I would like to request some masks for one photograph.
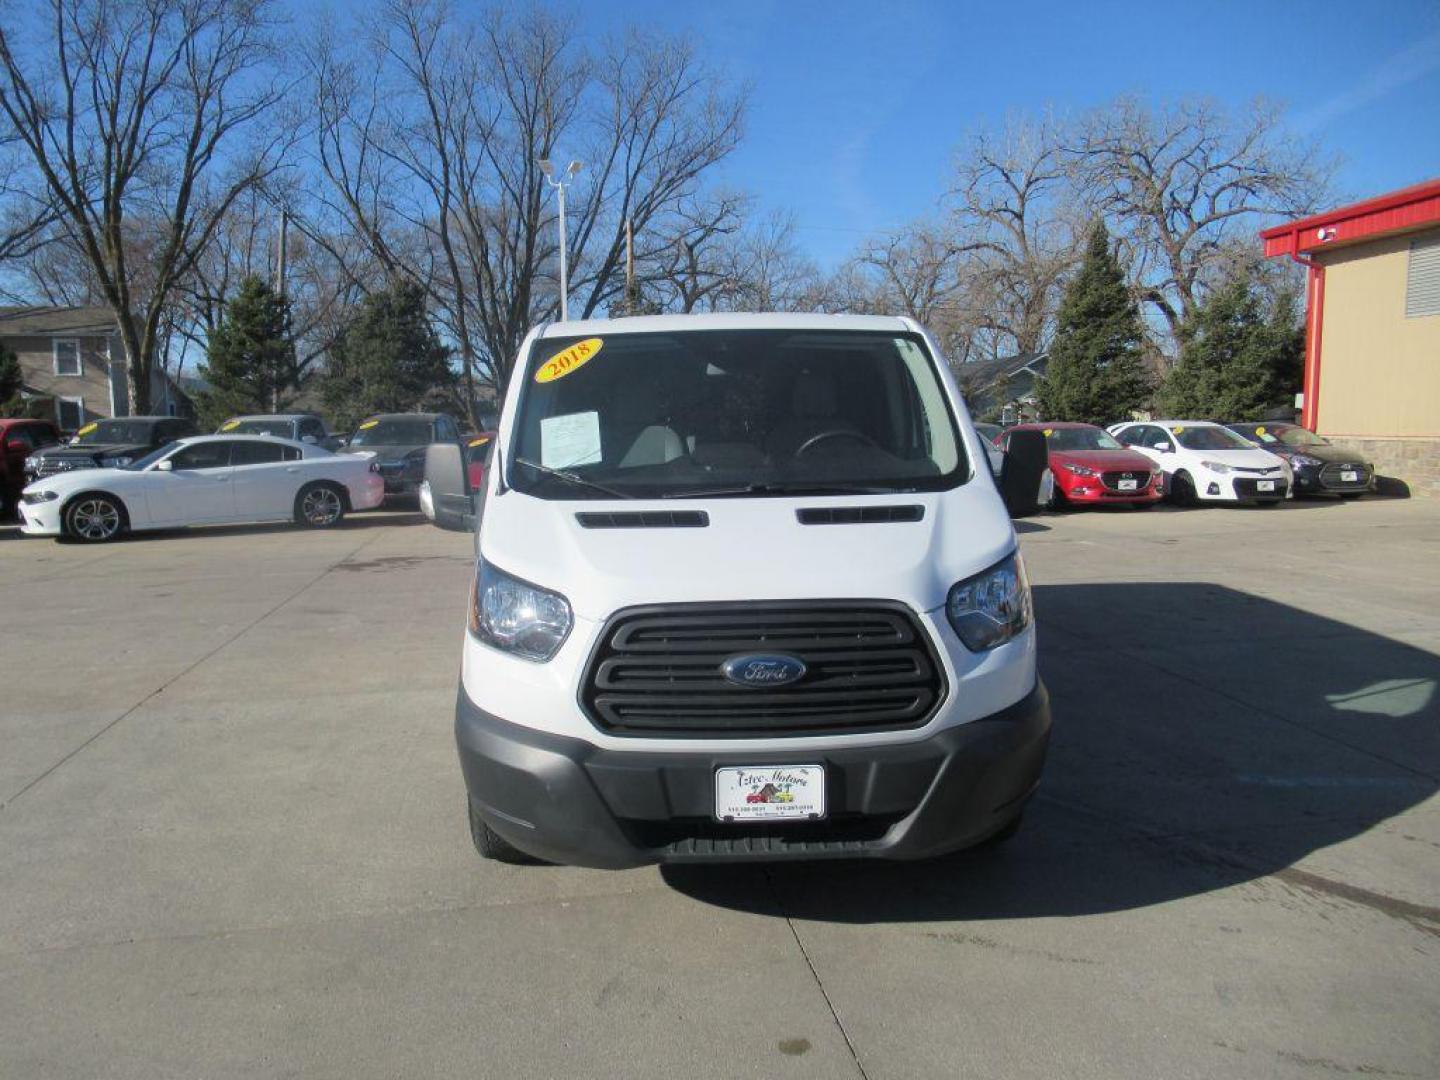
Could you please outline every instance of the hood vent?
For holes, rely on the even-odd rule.
[[[708,513],[701,511],[621,511],[617,512],[579,512],[574,516],[583,528],[597,529],[660,528],[703,528],[709,525]]]
[[[795,510],[797,518],[802,525],[915,522],[923,519],[925,508],[921,505],[803,508]]]

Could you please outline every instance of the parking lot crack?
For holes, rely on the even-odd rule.
[[[317,584],[343,563],[351,559],[379,538],[381,534],[377,532],[358,545],[341,559],[327,566],[319,573],[208,651],[173,675],[94,732],[0,803],[0,812],[6,809],[181,679],[201,666]]]

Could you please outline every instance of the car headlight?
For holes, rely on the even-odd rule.
[[[1203,459],[1200,463],[1203,467],[1218,474],[1223,475],[1227,474],[1232,470],[1229,466],[1223,463]]]
[[[1030,624],[1032,617],[1031,593],[1022,558],[1018,551],[986,571],[954,585],[949,592],[946,604],[946,614],[953,628],[967,648],[974,652],[991,649],[1015,637]]]
[[[1321,460],[1308,455],[1300,454],[1295,454],[1290,456],[1288,463],[1292,466],[1305,467],[1320,466],[1324,464]]]
[[[1097,470],[1081,465],[1067,463],[1063,463],[1062,467],[1073,474],[1081,476],[1093,476],[1097,475]]]
[[[497,649],[537,662],[547,661],[554,656],[566,639],[573,623],[570,605],[560,594],[537,587],[496,569],[482,559],[478,562],[469,618],[469,630],[479,640]]]
[[[58,497],[58,493],[51,491],[39,491],[33,492],[27,491],[22,494],[23,501],[28,504],[34,504],[55,501]]]
[[[24,464],[24,468],[31,471],[38,470],[40,463],[40,457],[33,455],[25,457]]]

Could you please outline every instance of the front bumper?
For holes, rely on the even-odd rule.
[[[787,750],[779,739],[773,752],[714,750],[659,752],[602,749],[584,740],[536,731],[501,719],[474,706],[462,687],[457,699],[456,738],[469,798],[490,827],[515,847],[548,861],[601,868],[621,868],[653,863],[853,858],[922,859],[978,844],[1014,820],[1037,785],[1044,762],[1051,724],[1048,694],[1039,680],[1021,701],[991,716],[943,729],[925,740],[814,751]],[[715,769],[729,765],[818,764],[826,768],[828,819],[819,823],[785,822],[766,825],[723,825],[713,820]]]
[[[23,533],[29,535],[41,535],[58,536],[62,534],[61,517],[61,500],[54,500],[41,503],[32,504],[21,502],[16,505]]]
[[[1284,475],[1280,473],[1268,476],[1199,473],[1194,480],[1198,496],[1203,500],[1233,502],[1245,504],[1259,504],[1279,502],[1285,499],[1289,492],[1290,484]],[[1274,485],[1270,490],[1260,490],[1259,485],[1265,481]]]
[[[1332,463],[1325,463],[1320,465],[1294,467],[1295,495],[1322,494],[1364,494],[1375,490],[1375,477],[1373,466],[1359,465],[1353,469],[1344,469]],[[1356,481],[1345,481],[1342,476],[1352,472],[1356,477]]]
[[[1057,472],[1055,485],[1064,495],[1067,501],[1077,504],[1093,505],[1110,504],[1143,504],[1157,502],[1163,497],[1163,483],[1154,481],[1137,490],[1121,491],[1107,486],[1097,477],[1072,476],[1063,480]]]

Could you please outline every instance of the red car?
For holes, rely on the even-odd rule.
[[[18,502],[19,495],[26,483],[24,466],[26,458],[37,450],[56,445],[60,442],[60,432],[52,422],[42,420],[13,418],[0,420],[0,520],[10,516]]]
[[[474,492],[479,491],[483,485],[486,462],[490,451],[490,446],[495,436],[495,432],[487,432],[467,437],[465,441],[465,456],[469,477],[470,490]]]
[[[1105,431],[1093,425],[1077,423],[1040,422],[1011,426],[995,442],[1002,450],[1007,448],[1010,434],[1022,430],[1040,430],[1046,438],[1049,467],[1054,478],[1053,506],[1072,504],[1123,504],[1147,509],[1163,497],[1163,475],[1148,458],[1124,447]]]

